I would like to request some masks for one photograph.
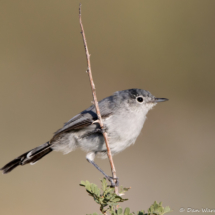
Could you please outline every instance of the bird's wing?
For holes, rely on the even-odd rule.
[[[55,132],[54,135],[53,139],[60,134],[65,132],[69,132],[75,130],[79,130],[86,127],[92,125],[98,118],[95,109],[94,105],[75,116],[66,123],[65,123],[63,127]],[[107,101],[106,103],[103,99],[100,103],[99,101],[99,105],[101,116],[102,118],[106,118],[113,114],[110,108],[107,108]]]

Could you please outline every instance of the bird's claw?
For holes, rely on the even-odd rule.
[[[107,132],[108,129],[107,128],[104,124],[103,127],[104,128],[99,128],[98,127],[97,132],[103,133],[102,134],[106,132]]]
[[[110,181],[111,185],[110,187],[118,187],[119,185],[119,181],[118,177],[116,178],[115,178],[108,176],[107,180],[108,179]],[[115,183],[115,181],[116,181],[116,182]]]

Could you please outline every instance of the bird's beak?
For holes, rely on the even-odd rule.
[[[155,98],[154,101],[154,102],[158,103],[156,102],[164,102],[170,100],[166,98]]]

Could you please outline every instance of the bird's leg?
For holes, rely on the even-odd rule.
[[[119,181],[118,178],[114,178],[110,176],[107,175],[95,162],[87,158],[87,161],[92,164],[93,164],[94,167],[96,167],[96,169],[100,171],[105,177],[105,178],[109,180],[111,184],[111,187],[115,187],[119,185]],[[116,183],[113,181],[116,180]]]
[[[107,132],[108,129],[107,128],[104,124],[102,129],[100,126],[99,121],[100,120],[97,120],[92,123],[94,124],[99,124],[99,129],[98,127],[95,131],[103,134],[103,133]]]
[[[118,178],[114,178],[110,176],[109,176],[93,161],[93,159],[90,159],[93,157],[94,159],[95,154],[91,152],[92,153],[88,153],[86,158],[89,163],[90,163],[105,176],[106,179],[110,181],[111,185],[111,187],[115,187],[119,185],[119,181]],[[116,184],[115,182],[114,180],[116,180]]]
[[[108,129],[107,128],[104,124],[103,127],[104,128],[98,128],[98,132],[102,133],[102,134],[106,132],[107,132]]]

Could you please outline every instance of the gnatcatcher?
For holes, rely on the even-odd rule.
[[[25,153],[8,163],[1,169],[4,174],[8,173],[18,166],[28,164],[34,164],[43,157],[52,151],[62,151],[65,155],[79,147],[85,151],[88,152],[86,156],[87,161],[94,165],[111,183],[112,186],[116,186],[113,178],[105,174],[94,162],[95,155],[101,158],[107,158],[107,153],[106,146],[100,126],[98,122],[98,119],[94,105],[92,106],[70,119],[62,128],[55,132],[51,140]],[[135,142],[140,133],[146,118],[148,111],[159,102],[167,101],[169,99],[163,98],[155,98],[149,91],[138,89],[130,89],[116,92],[111,96],[104,99],[99,102],[99,106],[104,125],[105,130],[108,134],[108,138],[112,155],[117,154]]]

